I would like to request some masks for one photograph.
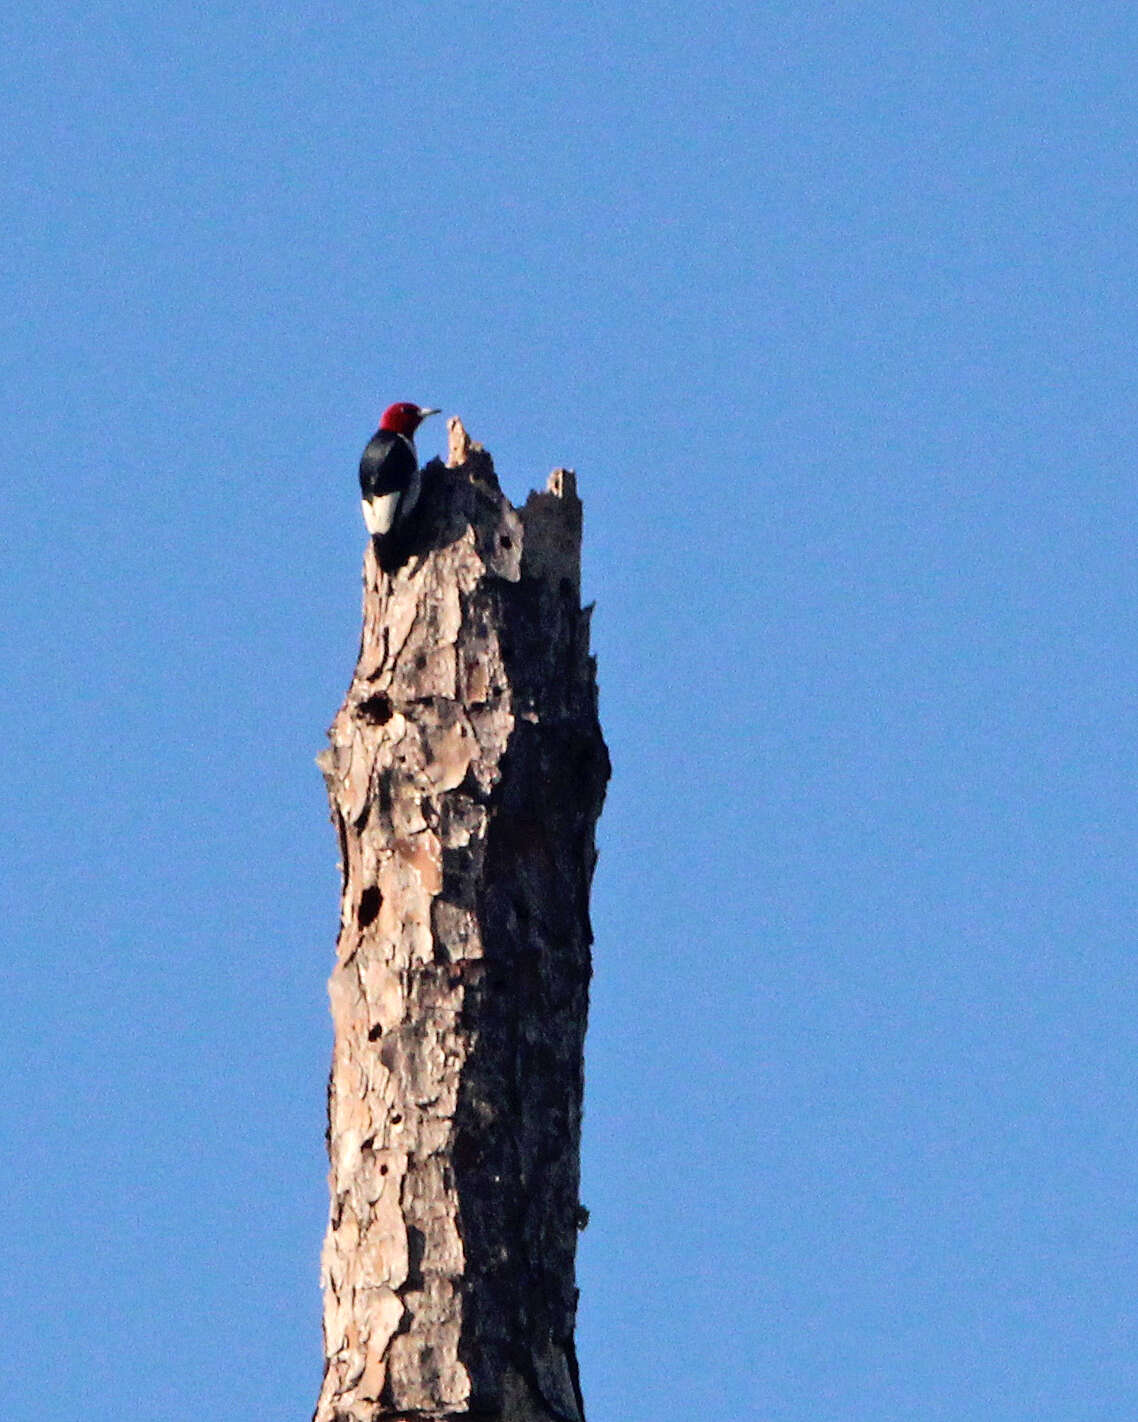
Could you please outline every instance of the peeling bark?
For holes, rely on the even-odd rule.
[[[584,1422],[573,1341],[583,1049],[591,959],[588,897],[595,856],[593,833],[610,768],[596,713],[595,669],[579,594],[580,505],[572,472],[560,470],[518,511],[501,494],[489,456],[452,419],[449,462],[427,465],[414,542],[394,574],[381,572],[370,547],[365,558],[363,635],[356,672],[320,760],[341,845],[343,892],[337,962],[329,984],[335,1039],[329,1094],[330,1219],[323,1257],[325,1376],[314,1422],[485,1417],[510,1422]]]

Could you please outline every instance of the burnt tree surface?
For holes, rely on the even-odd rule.
[[[428,464],[415,532],[400,568],[385,574],[370,547],[365,557],[363,632],[356,671],[320,759],[341,848],[343,892],[336,965],[329,984],[335,1045],[329,1091],[330,1217],[323,1258],[325,1374],[314,1422],[483,1417],[508,1422],[584,1422],[574,1345],[576,1234],[583,1217],[578,1195],[584,1040],[591,966],[588,896],[595,859],[594,832],[609,772],[579,584],[581,512],[572,471],[560,470],[517,511],[501,493],[489,456],[452,419],[448,461]]]

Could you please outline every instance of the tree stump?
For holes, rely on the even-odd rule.
[[[479,1418],[512,1422],[584,1422],[574,1345],[576,1234],[585,1216],[578,1199],[584,1039],[591,965],[588,896],[595,861],[594,832],[609,772],[579,584],[581,511],[572,471],[559,470],[516,511],[500,491],[489,455],[452,419],[448,461],[429,463],[407,560],[390,575],[366,552],[362,641],[355,674],[320,758],[343,859],[341,926],[330,990],[335,1042],[329,1090],[330,1219],[323,1255],[325,1376],[314,1422]]]

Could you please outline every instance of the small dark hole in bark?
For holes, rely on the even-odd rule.
[[[406,1291],[417,1291],[423,1289],[423,1279],[422,1266],[425,1253],[425,1234],[421,1229],[408,1225],[407,1230],[408,1270],[407,1277],[402,1289]]]
[[[420,653],[415,659],[415,665],[416,669],[421,671],[426,667],[428,659],[426,653]]]
[[[382,1035],[383,1030],[381,1025],[377,1024],[371,1027],[368,1032],[368,1040],[373,1042],[379,1039]]]
[[[361,701],[358,707],[358,712],[363,719],[371,724],[378,725],[383,725],[390,719],[393,713],[393,708],[389,697],[384,693],[380,692]]]
[[[381,1176],[385,1176],[389,1173],[389,1168],[387,1164],[381,1164],[379,1168],[379,1172]]]
[[[357,917],[358,924],[361,929],[368,927],[377,918],[382,902],[382,895],[377,886],[370,886],[362,890]]]
[[[361,1142],[361,1150],[371,1150],[373,1147],[375,1138],[373,1134]]]
[[[391,1125],[399,1125],[403,1119],[402,1114],[396,1113],[391,1118]]]
[[[507,535],[503,534],[500,538],[500,547],[504,549],[509,549],[513,547],[512,539]]]

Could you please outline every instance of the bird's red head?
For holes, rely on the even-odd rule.
[[[441,412],[436,408],[421,407],[411,402],[399,402],[389,406],[382,414],[379,429],[401,434],[409,438],[413,436],[421,422],[430,415]]]

